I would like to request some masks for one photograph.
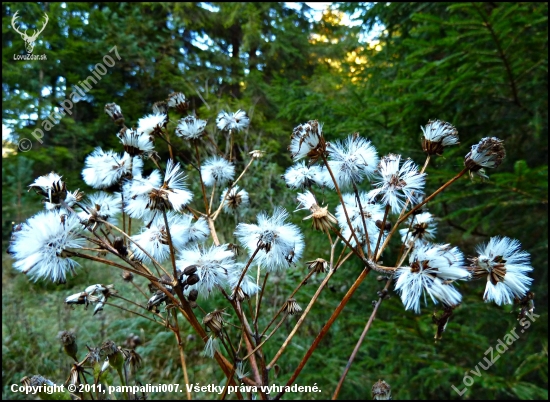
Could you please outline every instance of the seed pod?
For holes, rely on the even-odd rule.
[[[120,106],[114,103],[110,103],[105,105],[105,113],[109,115],[109,117],[116,123],[114,124],[120,125],[124,123],[124,117],[121,110]]]
[[[77,356],[78,347],[76,341],[76,337],[73,331],[62,331],[58,333],[58,337],[62,344],[65,352],[68,356],[72,358],[76,361],[78,361]]]
[[[197,271],[197,267],[196,265],[192,265],[187,267],[186,267],[183,272],[183,274],[189,276],[195,274]]]
[[[199,276],[195,274],[194,274],[190,276],[189,276],[186,281],[188,286],[191,286],[199,282],[200,280]]]
[[[192,290],[191,290],[188,296],[188,299],[191,301],[196,301],[198,297],[198,290],[194,289]]]
[[[127,271],[123,271],[122,276],[123,280],[127,282],[132,282],[134,277],[134,276],[131,272]]]

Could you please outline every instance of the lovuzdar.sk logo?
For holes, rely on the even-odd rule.
[[[19,34],[20,34],[25,43],[25,46],[27,53],[26,55],[18,55],[14,54],[14,60],[47,60],[46,54],[40,55],[33,55],[32,53],[34,49],[35,43],[39,35],[43,32],[45,28],[48,23],[49,19],[48,15],[44,12],[44,21],[41,29],[36,29],[32,35],[27,34],[27,28],[23,32],[17,27],[18,11],[13,15],[11,22],[12,28]]]

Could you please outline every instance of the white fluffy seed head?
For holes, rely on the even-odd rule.
[[[247,191],[243,189],[241,189],[236,185],[229,190],[229,194],[227,188],[223,191],[220,197],[220,203],[224,202],[224,211],[227,212],[234,211],[241,207],[245,206],[249,204],[249,195]]]
[[[304,247],[304,243],[303,236],[299,229],[296,225],[284,222],[288,217],[288,213],[283,208],[277,207],[271,217],[264,212],[260,213],[257,217],[258,224],[247,224],[241,223],[236,227],[235,235],[247,250],[250,256],[256,253],[254,261],[269,272],[281,270],[288,268],[291,264],[296,262],[301,257]]]
[[[424,151],[430,155],[441,155],[445,147],[458,144],[459,142],[458,131],[452,124],[438,120],[430,120],[425,127],[421,127],[423,134],[422,145]]]
[[[214,245],[209,248],[203,248],[196,245],[183,249],[177,262],[177,268],[182,271],[187,267],[193,265],[197,266],[197,274],[201,280],[190,288],[195,288],[199,291],[199,295],[206,297],[213,291],[217,290],[219,286],[226,286],[228,279],[228,275],[238,269],[242,269],[242,264],[235,262],[235,257],[233,252],[228,249],[228,244],[217,246]]]
[[[408,207],[418,203],[424,194],[425,174],[420,174],[416,165],[409,159],[401,163],[401,155],[389,154],[380,160],[374,185],[375,189],[370,191],[369,196],[372,199],[379,199],[382,204],[390,206],[392,213],[400,213],[408,199],[409,202]]]
[[[534,269],[530,264],[530,254],[520,249],[521,245],[518,240],[505,237],[492,237],[487,245],[481,245],[477,247],[477,257],[471,259],[471,263],[469,268],[473,278],[476,279],[486,278],[487,282],[484,297],[484,301],[489,302],[494,301],[497,305],[508,304],[512,304],[515,298],[523,298],[528,291],[533,279],[525,275]]]
[[[300,189],[308,188],[315,184],[321,187],[326,186],[326,176],[321,167],[315,165],[307,167],[304,161],[300,161],[287,169],[283,177],[286,183],[289,188]]]
[[[123,145],[124,149],[129,155],[134,156],[151,153],[154,149],[154,145],[151,136],[129,128],[123,128],[117,135]]]
[[[249,126],[250,121],[245,112],[239,109],[236,113],[227,112],[223,111],[219,113],[216,120],[217,126],[220,130],[225,131],[230,131],[234,130],[237,131],[241,131],[245,129]]]
[[[477,144],[473,145],[470,152],[466,155],[464,163],[471,173],[476,174],[483,178],[487,178],[484,172],[483,168],[496,168],[501,164],[506,155],[505,149],[503,143],[503,141],[495,137],[485,137]]]
[[[399,230],[402,242],[409,248],[414,247],[418,247],[428,243],[429,242],[434,240],[437,230],[435,219],[431,213],[427,212],[423,212],[419,214],[415,214],[408,219],[404,228]]]
[[[91,225],[97,222],[97,219],[108,221],[114,224],[116,221],[115,217],[122,211],[122,203],[121,194],[119,193],[110,194],[105,192],[98,192],[88,196],[84,204],[85,209],[77,215],[82,223],[87,226]]]
[[[327,149],[329,156],[329,165],[340,188],[345,188],[354,183],[360,183],[363,179],[372,177],[378,165],[379,161],[377,151],[370,141],[358,136],[350,136],[344,141],[338,141],[329,143]]]
[[[201,137],[205,134],[205,128],[208,121],[199,119],[193,116],[188,116],[179,120],[175,132],[178,136],[188,140],[195,140]]]
[[[141,158],[137,157],[133,157],[126,153],[121,156],[111,150],[105,151],[98,147],[90,154],[85,158],[85,167],[82,172],[82,176],[85,182],[91,187],[97,189],[104,189],[118,184],[126,177],[140,177],[143,166],[143,162]]]
[[[366,244],[366,237],[368,236],[371,251],[375,250],[377,241],[380,234],[380,229],[375,222],[379,221],[382,222],[384,217],[384,209],[380,204],[372,202],[369,198],[367,193],[361,191],[358,202],[356,195],[352,193],[343,194],[344,203],[354,231],[360,242],[365,244],[364,247],[368,252],[368,247]],[[343,207],[340,203],[336,208],[335,215],[342,232],[342,236],[346,239],[350,239],[350,244],[355,247],[356,243],[355,236],[353,236],[346,218]],[[384,241],[386,235],[382,234],[381,243]],[[365,234],[365,224],[367,229],[367,234]],[[363,218],[365,222],[363,226]]]
[[[166,123],[169,117],[165,114],[150,114],[138,120],[138,124],[137,131],[142,134],[146,135],[151,136],[157,131],[162,129],[162,128]]]
[[[324,152],[325,143],[322,132],[322,125],[316,120],[311,120],[294,128],[291,138],[291,142],[289,148],[289,150],[294,161],[307,157],[314,160],[318,159],[321,155],[315,155],[319,152]]]
[[[411,266],[399,268],[396,272],[396,285],[395,289],[399,292],[406,309],[411,309],[420,314],[420,300],[423,294],[428,294],[434,303],[440,302],[449,307],[457,306],[461,301],[462,297],[450,282],[457,280],[468,280],[469,274],[465,268],[463,254],[455,247],[448,245],[438,245],[426,244],[412,251],[409,262]]]
[[[234,179],[235,173],[235,167],[232,163],[221,157],[216,156],[207,159],[201,167],[201,173],[203,181],[206,186],[210,187],[214,185],[222,185]]]
[[[43,211],[32,217],[25,223],[19,226],[13,235],[9,250],[15,260],[14,268],[28,275],[35,280],[42,278],[49,278],[53,281],[59,283],[65,283],[67,273],[73,273],[75,267],[79,264],[70,258],[66,250],[81,248],[85,241],[78,232],[80,226],[79,220],[75,214],[66,215],[62,212],[52,211]]]

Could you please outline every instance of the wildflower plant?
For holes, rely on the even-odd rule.
[[[259,150],[235,155],[235,143],[252,122],[244,111],[220,112],[211,128],[189,109],[189,103],[183,93],[175,93],[153,106],[153,113],[141,118],[134,127],[127,127],[121,108],[112,102],[104,109],[118,127],[119,150],[96,149],[85,159],[82,180],[97,191],[87,196],[63,180],[62,172],[52,172],[36,179],[28,186],[41,196],[45,210],[15,226],[9,249],[16,269],[35,280],[48,279],[62,284],[81,269],[82,261],[95,261],[121,271],[123,279],[139,289],[144,300],[128,300],[119,286],[94,284],[78,293],[66,296],[65,303],[73,307],[93,305],[93,314],[108,314],[110,308],[121,308],[146,318],[175,334],[185,383],[189,383],[180,320],[185,320],[205,344],[203,355],[214,359],[231,384],[256,385],[261,398],[268,397],[260,386],[271,386],[276,380],[271,372],[333,276],[344,270],[349,259],[357,259],[364,267],[319,333],[286,384],[291,386],[350,298],[372,270],[388,279],[336,389],[336,397],[358,349],[382,302],[392,288],[400,295],[404,308],[420,315],[423,306],[433,303],[444,310],[445,324],[439,319],[435,336],[439,339],[454,309],[462,303],[460,288],[469,280],[486,279],[483,300],[501,305],[532,300],[529,256],[516,240],[498,236],[477,248],[475,256],[467,258],[457,246],[436,243],[437,218],[425,209],[434,198],[467,173],[487,178],[484,169],[498,167],[506,153],[501,139],[484,137],[465,157],[463,170],[430,194],[426,191],[430,159],[442,154],[447,146],[458,146],[458,130],[449,123],[433,119],[423,128],[422,148],[427,156],[422,166],[399,154],[380,155],[371,141],[355,133],[342,140],[329,141],[325,136],[327,129],[317,119],[298,125],[290,135],[289,152],[294,162],[282,177],[297,203],[292,215],[305,221],[302,228],[291,222],[291,213],[280,206],[247,217],[248,206],[254,204],[255,191],[244,187],[242,178],[255,170],[250,168],[264,154]],[[75,333],[66,332],[59,336],[66,351],[75,362],[68,382],[102,383],[102,373],[114,367],[124,385],[129,383],[129,373],[142,361],[133,348],[125,349],[109,341],[97,348],[89,348],[83,359],[79,360]],[[258,317],[268,309],[261,303],[270,287],[270,279],[285,271],[304,268],[307,273],[262,329]],[[316,230],[325,235],[331,258],[302,261],[308,242],[307,232]],[[268,357],[262,346],[294,316],[300,316],[276,353]],[[322,278],[311,300],[298,303],[296,296],[312,275]],[[235,215],[235,226],[221,231],[217,225],[221,212]],[[204,310],[205,299],[214,294],[225,304],[210,312]],[[158,143],[167,143],[170,157],[163,160],[155,150]],[[337,205],[328,205],[323,198],[328,191],[337,194]],[[372,394],[389,396],[389,386],[383,382]],[[150,295],[142,290],[135,277],[143,278],[148,284]],[[389,243],[394,237],[402,244],[394,250]],[[396,264],[382,265],[382,253]],[[199,183],[200,193],[193,194],[191,182]],[[224,241],[223,232],[232,232],[232,242]],[[187,152],[179,154],[177,146],[187,147]],[[224,152],[217,143],[226,143]]]

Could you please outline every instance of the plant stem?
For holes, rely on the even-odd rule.
[[[332,179],[335,186],[336,191],[339,197],[346,219],[349,227],[352,234],[355,239],[358,250],[358,254],[360,254],[362,259],[364,256],[364,254],[359,241],[357,237],[354,229],[349,218],[346,206],[344,202],[343,197],[333,173],[324,154],[321,154],[326,167]]]
[[[414,207],[407,213],[398,219],[394,226],[390,232],[387,237],[375,258],[375,260],[378,260],[382,251],[383,251],[389,242],[392,236],[395,232],[400,224],[408,218],[409,216],[428,202],[432,200],[435,196],[445,190],[449,186],[465,174],[469,169],[465,167],[464,169],[428,197]]]
[[[239,176],[231,185],[228,189],[224,198],[220,204],[220,205],[214,214],[213,213],[212,219],[215,220],[221,211],[228,196],[230,192],[235,186],[242,177],[253,162],[255,158],[252,158],[244,169]]]
[[[235,287],[236,290],[240,285],[250,265],[257,254],[260,250],[260,249],[258,246],[252,255],[249,259],[246,266],[245,267],[242,272],[238,282],[237,283]]]
[[[183,374],[185,383],[189,385],[189,380],[188,376],[187,367],[185,359],[185,355],[179,327],[176,311],[172,309],[174,320],[173,332],[174,332],[178,346]],[[186,389],[187,399],[190,400],[192,399],[190,392]]]
[[[385,228],[386,221],[390,210],[390,205],[386,205],[385,209],[385,213],[383,219],[376,245],[374,253],[374,255],[378,257],[378,251],[380,244],[381,239],[383,235]],[[378,258],[375,258],[374,262],[377,262]]]
[[[197,142],[194,142],[196,154],[197,161],[198,165],[197,169],[199,174],[199,178],[201,186],[205,208],[205,212],[209,212],[208,202],[206,196],[206,189],[202,178],[201,165],[200,155]]]
[[[310,271],[297,287],[295,288],[291,294],[287,299],[287,300],[293,297],[298,291],[307,281],[315,272],[314,271]],[[283,302],[283,304],[281,307],[265,328],[260,336],[260,338],[262,338],[272,324],[277,318],[283,310],[285,306]]]
[[[287,382],[286,386],[291,386],[299,375],[309,359],[336,319],[340,314],[349,300],[353,295],[370,271],[370,269],[367,265],[363,270],[337,307],[327,322],[323,327],[308,350],[291,377]],[[284,395],[286,391],[283,390],[273,399],[278,400]]]
[[[374,320],[378,310],[384,299],[384,296],[380,297],[375,306],[355,347],[350,357],[342,374],[336,389],[335,390],[332,399],[336,400],[344,381],[351,366],[362,343]],[[407,252],[403,255],[401,257],[393,270],[395,271],[403,262],[411,248],[408,248]],[[382,291],[384,295],[386,294],[393,279],[393,274],[392,277],[388,279],[385,286]],[[378,268],[386,268],[391,269],[388,267],[382,267],[378,266]]]
[[[307,316],[313,305],[316,301],[321,292],[330,279],[333,274],[334,274],[335,270],[331,269],[320,285],[316,292],[310,301],[308,305],[300,317],[298,321],[289,335],[275,356],[272,360],[267,366],[268,370],[271,369],[276,362],[280,357],[284,351],[291,341],[293,337],[296,333]]]
[[[176,265],[175,256],[175,252],[169,227],[169,224],[167,214],[165,208],[162,208],[162,212],[163,214],[168,243],[169,245],[170,255],[173,268],[173,275],[174,281],[178,281],[177,269]]]
[[[250,353],[241,360],[245,360],[248,358],[254,353],[262,347],[265,342],[271,338],[271,337],[278,329],[283,323],[287,317],[289,313],[286,313],[270,334]],[[269,370],[269,365],[268,368]]]
[[[371,259],[371,251],[369,237],[364,214],[360,199],[359,192],[355,183],[355,182],[352,181],[352,183],[355,195],[359,208],[364,231],[365,233],[365,241],[367,245],[367,257]]]
[[[257,300],[254,318],[253,322],[256,329],[256,337],[258,334],[257,327],[258,319],[260,312],[260,308],[263,297],[267,283],[268,275],[269,277],[269,272],[266,272],[266,275],[265,275],[263,284],[260,290],[260,294],[258,299]]]

